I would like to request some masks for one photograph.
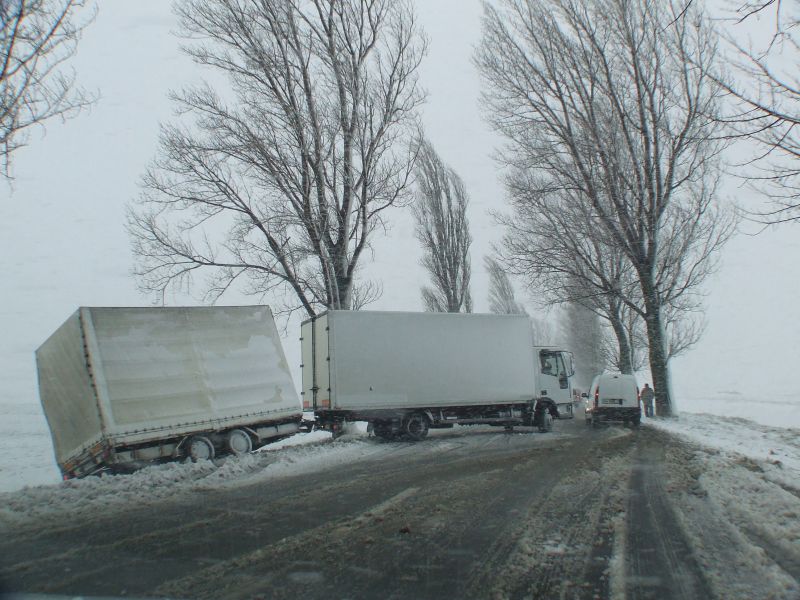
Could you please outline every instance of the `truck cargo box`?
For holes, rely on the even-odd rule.
[[[306,321],[301,328],[303,355],[303,399],[305,408],[357,411],[417,407],[461,406],[524,402],[533,398],[537,393],[535,371],[537,367],[529,318],[523,315],[510,315],[349,311],[330,311],[312,320]]]
[[[301,408],[270,309],[266,306],[231,307],[103,308],[81,307],[36,352],[40,397],[51,432],[57,461],[63,473],[80,475],[111,464],[142,459],[178,457],[180,446],[190,435],[202,432],[218,434],[213,440],[219,445],[222,432],[242,427],[256,446],[270,437],[295,432],[301,417]]]

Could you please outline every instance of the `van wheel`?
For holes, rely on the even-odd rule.
[[[215,452],[212,442],[206,436],[194,436],[189,441],[187,449],[187,455],[194,463],[202,460],[210,460],[214,458]]]
[[[234,429],[227,434],[226,441],[226,446],[231,453],[235,455],[242,455],[250,453],[252,450],[252,440],[248,434],[243,429]]]
[[[423,439],[427,436],[429,429],[429,425],[427,417],[421,414],[413,414],[405,421],[403,429],[409,438],[414,441],[419,441]]]

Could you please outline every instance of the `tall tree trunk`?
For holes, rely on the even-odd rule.
[[[622,321],[617,315],[612,313],[609,318],[616,337],[619,351],[618,367],[621,373],[626,374],[633,374],[633,361],[632,348],[627,331]]]
[[[673,415],[672,404],[672,396],[670,386],[669,366],[663,322],[661,311],[662,307],[657,297],[657,292],[647,279],[643,277],[642,286],[646,311],[645,319],[648,341],[649,359],[658,416],[669,416]]]
[[[339,262],[340,268],[337,268],[336,277],[335,275],[336,281],[337,295],[335,299],[335,304],[332,308],[343,310],[350,310],[352,303],[352,294],[353,278],[347,274],[347,265],[341,265],[341,261]],[[345,268],[344,272],[340,271],[343,266]]]

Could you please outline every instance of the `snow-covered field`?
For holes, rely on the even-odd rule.
[[[727,417],[737,417],[747,419],[765,425],[780,427],[800,428],[800,393],[767,393],[762,396],[756,396],[735,391],[722,391],[712,394],[695,394],[679,395],[677,401],[679,411],[683,413],[702,413]]]

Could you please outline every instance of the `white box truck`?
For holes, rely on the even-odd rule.
[[[301,406],[270,309],[266,306],[242,306],[234,307],[98,308],[81,307],[36,350],[40,398],[51,432],[57,462],[65,479],[110,470],[129,470],[151,461],[185,458],[210,458],[219,453],[245,453],[267,441],[296,433],[302,418]]]
[[[303,410],[314,410],[317,425],[337,433],[346,421],[368,421],[371,432],[384,439],[400,437],[417,440],[426,436],[429,429],[451,427],[455,424],[490,424],[511,428],[516,425],[536,426],[544,432],[552,428],[552,418],[558,416],[556,404],[572,402],[571,378],[574,372],[571,352],[552,348],[534,348],[529,317],[522,315],[381,312],[332,310],[301,324]]]

